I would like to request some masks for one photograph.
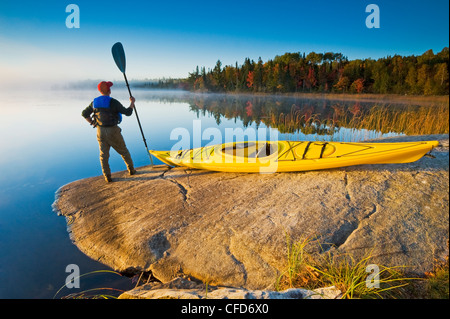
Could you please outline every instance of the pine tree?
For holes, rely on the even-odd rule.
[[[222,75],[222,64],[220,60],[218,60],[212,72],[212,77],[213,81],[212,85],[214,90],[217,91],[222,91],[224,87],[224,85]]]
[[[263,63],[261,57],[259,57],[258,62],[255,66],[254,83],[254,84],[255,91],[260,91],[262,90],[263,82],[263,74],[264,70],[263,67]]]

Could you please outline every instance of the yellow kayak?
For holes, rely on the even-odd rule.
[[[186,150],[170,151],[159,151],[149,150],[150,153],[163,162],[171,166],[183,166],[191,168],[228,172],[289,172],[328,169],[347,166],[366,164],[407,163],[416,161],[440,144],[436,141],[389,143],[363,143],[329,142],[287,141],[259,141],[257,142],[233,142]]]

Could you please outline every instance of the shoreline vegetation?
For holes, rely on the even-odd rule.
[[[375,60],[370,58],[350,60],[341,53],[328,52],[324,53],[286,53],[264,62],[259,58],[257,62],[246,57],[242,65],[223,65],[219,59],[213,68],[198,67],[186,78],[142,81],[136,86],[146,88],[181,89],[198,92],[276,93],[355,93],[390,94],[428,96],[449,94],[449,48],[445,47],[438,53],[429,50],[418,56],[389,56]]]

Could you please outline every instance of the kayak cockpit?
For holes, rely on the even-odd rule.
[[[251,159],[272,157],[277,155],[280,148],[278,142],[271,142],[265,141],[263,142],[242,142],[230,143],[224,144],[218,153],[221,153],[225,156],[238,157],[242,157]]]

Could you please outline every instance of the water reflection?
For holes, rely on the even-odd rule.
[[[243,127],[264,125],[268,127],[275,128],[282,134],[295,135],[302,139],[312,135],[328,140],[357,141],[389,135],[419,135],[448,133],[449,105],[419,105],[353,101],[343,101],[324,99],[309,99],[288,97],[272,96],[231,95],[213,94],[193,94],[182,92],[169,96],[157,92],[148,94],[147,98],[156,98],[167,103],[172,103],[182,101],[189,104],[189,109],[200,118],[211,116],[215,119],[216,124],[220,125],[224,119],[242,122]]]

